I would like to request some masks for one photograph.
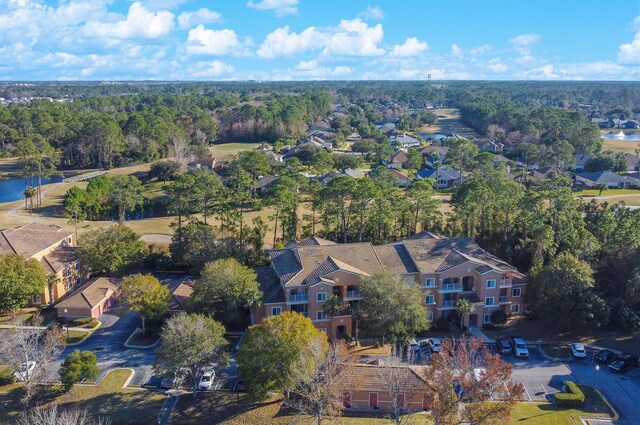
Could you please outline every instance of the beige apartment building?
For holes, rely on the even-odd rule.
[[[41,294],[35,295],[28,301],[30,305],[39,306],[45,304],[54,304],[67,293],[81,284],[86,278],[86,273],[81,269],[79,259],[75,249],[74,233],[65,231],[60,227],[53,225],[46,225],[35,223],[30,223],[25,225],[0,231],[0,254],[17,254],[27,259],[36,259],[48,275],[56,276],[57,280],[52,280],[51,284],[44,288]]]
[[[458,299],[465,298],[475,303],[475,310],[467,319],[466,325],[477,326],[490,322],[491,312],[500,309],[511,315],[523,314],[523,300],[527,278],[515,268],[479,247],[472,238],[461,237],[449,238],[424,231],[396,243],[376,246],[370,243],[355,243],[339,244],[317,237],[290,244],[284,249],[266,251],[271,260],[270,266],[256,269],[263,294],[263,305],[252,307],[252,322],[257,323],[267,317],[277,315],[285,311],[295,311],[311,319],[316,328],[326,332],[333,339],[345,334],[353,335],[353,324],[348,307],[332,319],[326,315],[322,307],[330,294],[337,294],[350,306],[363,300],[357,288],[362,278],[385,269],[397,275],[406,285],[417,285],[421,290],[425,313],[432,322],[455,311]]]

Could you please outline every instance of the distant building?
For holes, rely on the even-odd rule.
[[[417,139],[410,136],[405,133],[393,135],[388,138],[392,143],[396,143],[399,146],[405,148],[412,147],[416,147],[420,146],[421,142]]]
[[[390,159],[389,161],[383,161],[383,163],[387,168],[394,169],[398,169],[402,168],[403,164],[408,161],[408,157],[406,152],[402,150],[398,150]]]
[[[626,188],[632,185],[638,184],[640,181],[631,177],[619,175],[608,170],[604,171],[588,172],[577,174],[575,178],[577,183],[585,185],[587,187],[596,187],[598,184],[603,183],[610,188]]]
[[[116,298],[121,292],[120,282],[118,279],[102,277],[98,277],[92,279],[80,287],[74,292],[66,296],[55,306],[58,317],[81,318],[97,318],[115,302]]]
[[[187,165],[188,170],[201,169],[205,171],[210,172],[214,171],[216,164],[215,158],[198,158]]]
[[[420,169],[416,175],[416,179],[434,179],[433,187],[440,189],[450,188],[460,183],[460,172],[448,166],[442,166],[442,167],[430,169]]]

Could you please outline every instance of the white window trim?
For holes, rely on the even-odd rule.
[[[436,287],[436,279],[432,277],[426,277],[424,283],[423,288],[432,288]],[[429,281],[431,281],[431,283],[426,283]]]
[[[520,313],[520,304],[512,304],[511,307],[511,312],[514,313]]]
[[[491,314],[484,314],[483,317],[483,324],[486,324],[491,323]]]
[[[496,279],[488,279],[486,283],[486,289],[495,289],[496,287],[497,282]],[[490,286],[490,282],[494,283],[493,284],[493,286]]]
[[[521,297],[521,288],[512,288],[512,297],[516,298]],[[515,295],[514,291],[515,291],[518,290],[518,295]]]
[[[405,276],[404,281],[406,286],[407,285],[414,285],[415,283],[415,277],[413,276]]]
[[[434,312],[432,311],[428,311],[427,314],[427,319],[431,322],[433,322],[434,316]]]
[[[282,307],[272,307],[271,310],[271,316],[276,316],[282,313]],[[276,314],[274,314],[275,309],[280,311]]]
[[[496,305],[495,302],[495,297],[486,297],[485,299],[485,303],[484,305],[488,307],[492,307]],[[491,299],[492,303],[490,304],[487,303],[487,299],[488,300]]]
[[[431,305],[435,304],[435,296],[433,295],[426,295],[424,299],[425,306],[426,305]],[[432,301],[427,301],[428,298],[431,298]]]
[[[322,321],[328,320],[328,315],[323,311],[320,311],[316,312],[316,320],[321,321]],[[320,315],[324,316],[321,318],[318,316]]]
[[[327,292],[318,292],[316,295],[316,301],[319,302],[325,302],[327,300],[328,296]],[[320,297],[321,294],[324,294],[324,299],[321,300]]]

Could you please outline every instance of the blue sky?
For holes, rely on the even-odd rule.
[[[466,79],[504,80],[640,80],[640,0],[597,1],[591,0],[339,0],[56,0],[0,0],[0,80],[108,80],[131,79],[180,80],[313,80],[325,79],[360,80],[365,79],[419,80],[431,75],[433,80]]]

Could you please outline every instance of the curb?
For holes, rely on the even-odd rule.
[[[129,344],[128,342],[136,333],[141,332],[141,328],[136,328],[130,335],[127,339],[123,345],[127,348],[138,349],[148,349],[156,347],[160,342],[160,338],[156,339],[158,340],[152,344],[148,345],[143,345]]]

